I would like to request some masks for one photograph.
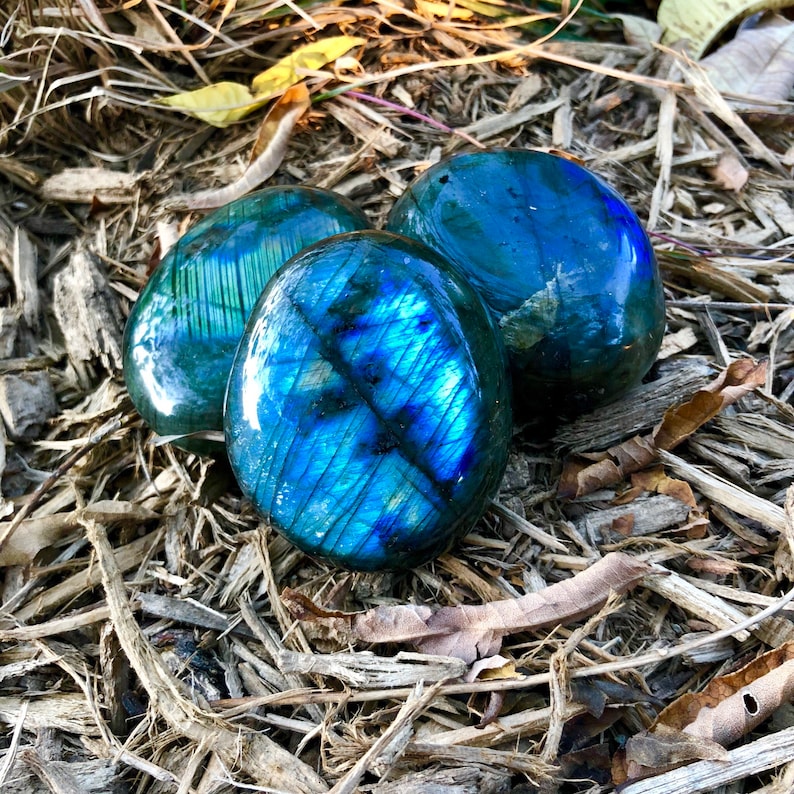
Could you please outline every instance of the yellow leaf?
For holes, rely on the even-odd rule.
[[[240,119],[256,108],[264,104],[267,100],[254,97],[245,85],[227,81],[214,84],[195,90],[174,95],[160,100],[164,104],[192,115],[216,127],[224,127],[231,123]]]
[[[475,15],[470,10],[453,6],[448,2],[440,2],[437,0],[415,0],[415,4],[418,11],[424,16],[429,18],[436,17],[445,18],[448,14],[450,19],[462,19],[466,20],[470,19]]]
[[[346,36],[338,36],[317,41],[300,48],[254,78],[252,84],[252,89],[256,97],[268,97],[281,92],[300,81],[307,71],[315,71],[345,54],[352,48],[365,43],[365,39]]]
[[[498,0],[492,0],[492,2],[482,2],[478,0],[457,0],[458,5],[482,16],[493,18],[505,17],[509,14],[509,10],[504,7],[505,3]]]

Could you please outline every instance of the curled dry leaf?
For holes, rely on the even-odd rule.
[[[606,601],[611,592],[624,593],[652,571],[649,565],[626,554],[616,552],[608,554],[593,565],[571,578],[549,586],[544,590],[517,598],[477,605],[462,605],[434,610],[427,606],[404,605],[379,607],[362,613],[326,612],[296,591],[287,588],[282,594],[282,599],[295,618],[315,624],[326,637],[333,636],[341,642],[395,643],[410,643],[423,653],[460,658],[469,663],[498,653],[503,636],[546,626],[569,623],[596,612]]]
[[[667,495],[677,499],[692,508],[696,507],[695,498],[690,485],[684,480],[669,477],[662,467],[655,467],[651,469],[633,474],[631,480],[633,488]]]
[[[603,452],[566,461],[558,488],[558,495],[563,498],[575,498],[614,484],[653,463],[659,450],[670,450],[679,444],[726,407],[765,383],[766,363],[755,363],[752,359],[741,359],[731,363],[710,385],[695,393],[689,401],[669,409],[658,426],[649,434],[632,438]]]
[[[760,10],[782,9],[791,4],[791,0],[700,0],[696,3],[686,0],[662,0],[658,8],[657,19],[663,30],[662,43],[670,45],[681,39],[687,39],[693,57],[700,58],[720,35],[741,19]]]
[[[713,679],[702,692],[684,694],[662,711],[650,729],[629,740],[626,749],[626,775],[633,780],[650,776],[697,758],[712,758],[716,756],[698,754],[709,748],[725,748],[733,744],[766,719],[779,707],[794,698],[794,643],[786,644],[764,654],[733,673]],[[649,755],[649,747],[655,751]]]
[[[234,182],[221,188],[174,196],[167,203],[170,208],[207,209],[221,206],[241,197],[257,187],[275,172],[283,160],[294,126],[311,104],[308,89],[301,83],[288,89],[269,111],[262,124],[254,149],[255,157],[244,173]]]

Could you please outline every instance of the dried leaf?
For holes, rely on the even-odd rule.
[[[622,23],[624,36],[628,44],[649,49],[661,39],[662,31],[661,26],[657,23],[642,16],[631,14],[626,14],[621,13],[612,15]]]
[[[777,100],[787,100],[794,85],[794,23],[781,16],[765,14],[755,26],[742,25],[735,38],[701,61],[713,85],[720,91],[751,95],[756,99]]]
[[[246,86],[234,82],[224,81],[191,91],[173,95],[160,99],[161,103],[196,117],[211,125],[222,128],[242,118],[271,99],[270,95],[263,97],[255,97]]]
[[[468,663],[498,653],[504,635],[551,625],[570,623],[595,612],[602,607],[611,592],[623,593],[638,583],[641,578],[652,571],[649,565],[626,554],[611,553],[570,579],[551,585],[544,590],[517,598],[474,606],[464,605],[433,610],[429,607],[411,605],[383,606],[361,613],[324,612],[299,593],[288,589],[282,593],[282,599],[297,619],[318,623],[343,641],[411,643],[423,653],[460,658]]]
[[[292,131],[297,122],[310,106],[309,92],[305,85],[301,83],[289,89],[270,110],[261,125],[260,132],[254,147],[259,153],[243,174],[235,182],[221,188],[174,196],[166,202],[170,208],[207,209],[221,206],[239,198],[257,187],[274,173],[283,160]]]
[[[646,471],[633,474],[631,478],[632,485],[647,491],[665,494],[673,497],[693,508],[697,507],[691,486],[683,480],[669,477],[661,466]]]
[[[700,0],[696,3],[686,0],[662,0],[656,17],[664,32],[662,42],[669,45],[684,38],[689,41],[692,55],[696,58],[700,58],[717,38],[733,24],[744,17],[761,10],[771,10],[783,8],[791,4],[791,0]]]
[[[515,662],[501,655],[497,655],[481,659],[474,662],[468,672],[465,679],[467,681],[500,679],[521,678],[522,676],[516,671]]]
[[[718,748],[724,756],[725,748],[735,743],[767,718],[782,705],[794,698],[794,643],[786,644],[764,654],[733,673],[713,679],[702,692],[684,694],[662,711],[650,729],[629,740],[627,747],[627,773],[630,779],[640,779],[680,765],[695,758],[716,758],[716,756],[688,754],[685,748],[699,752],[704,748]],[[647,753],[650,746],[656,748],[656,754]],[[659,737],[667,746],[659,745]]]
[[[474,12],[465,8],[460,8],[447,2],[442,2],[438,0],[415,0],[416,9],[422,15],[427,18],[432,19],[435,17],[468,20],[474,16]]]
[[[563,498],[574,498],[614,484],[631,474],[647,466],[655,460],[659,450],[670,450],[729,405],[765,383],[766,363],[755,363],[752,359],[741,359],[731,363],[713,383],[695,393],[690,400],[667,411],[659,425],[649,434],[632,438],[599,454],[600,460],[590,465],[582,465],[581,460],[573,459],[565,462],[557,493]]]
[[[659,730],[654,732],[642,732],[629,738],[626,747],[626,759],[628,763],[628,774],[630,779],[636,779],[638,768],[645,768],[656,773],[670,769],[690,761],[703,759],[724,760],[727,754],[725,748],[715,742],[699,737],[694,737],[682,731],[661,725]]]
[[[749,177],[749,171],[743,164],[736,155],[729,151],[725,151],[720,156],[717,165],[710,169],[712,176],[719,187],[736,192],[739,192],[745,185]]]
[[[275,65],[255,76],[252,82],[252,89],[256,97],[270,98],[297,83],[304,77],[340,57],[353,48],[366,43],[365,39],[348,36],[337,36],[324,39],[305,45],[282,59]]]

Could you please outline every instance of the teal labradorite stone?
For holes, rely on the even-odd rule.
[[[572,161],[545,153],[506,149],[458,155],[429,168],[406,190],[391,211],[386,228],[421,241],[442,254],[461,269],[481,293],[500,326],[511,359],[516,409],[542,409],[560,413],[576,412],[616,398],[637,384],[653,364],[665,330],[662,282],[648,236],[627,202],[600,178]]]
[[[228,457],[242,491],[273,526],[304,551],[357,571],[416,567],[441,553],[473,526],[498,488],[506,463],[512,427],[507,360],[498,332],[480,297],[454,267],[418,242],[384,232],[362,231],[323,241],[293,258],[269,284],[252,313],[230,374],[225,411],[225,429]]]
[[[251,310],[271,276],[294,254],[312,244],[333,234],[367,228],[368,224],[362,213],[351,203],[337,194],[307,187],[287,186],[267,188],[224,206],[193,226],[164,257],[136,301],[125,328],[123,360],[124,376],[133,403],[148,425],[161,435],[180,435],[203,431],[221,431],[223,398],[233,357]],[[222,445],[185,439],[179,445],[202,453],[220,449]]]

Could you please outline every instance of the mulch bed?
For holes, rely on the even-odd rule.
[[[110,11],[88,2],[0,10],[7,64],[0,73],[0,433],[0,562],[3,566],[0,656],[3,792],[224,792],[238,791],[497,792],[610,791],[632,768],[623,755],[627,740],[646,738],[659,713],[685,693],[712,692],[697,705],[717,705],[734,692],[721,678],[773,650],[775,669],[786,669],[794,633],[785,596],[794,581],[794,227],[790,104],[749,114],[709,90],[697,65],[669,48],[625,44],[619,26],[580,12],[549,40],[562,14],[516,27],[500,17],[445,18],[400,1],[306,7],[221,2],[184,12],[156,2],[118,4]],[[344,74],[320,73],[306,79],[315,97],[349,79],[373,97],[417,111],[340,96],[317,101],[296,130],[271,184],[302,183],[332,188],[354,199],[377,226],[413,176],[446,154],[480,145],[567,151],[620,190],[648,226],[664,274],[668,328],[659,359],[642,387],[616,402],[549,430],[531,422],[516,429],[508,470],[496,502],[464,541],[434,562],[404,573],[350,573],[301,554],[262,522],[243,500],[225,464],[157,443],[129,402],[119,367],[123,321],[162,250],[204,213],[171,209],[169,196],[227,185],[244,172],[263,114],[219,130],[157,104],[157,97],[224,79],[246,80],[307,39],[341,32],[367,39]],[[471,671],[463,661],[418,654],[408,643],[363,644],[294,618],[282,596],[287,587],[327,610],[354,612],[401,603],[434,607],[491,603],[535,593],[584,571],[613,551],[651,566],[629,591],[609,598],[584,619],[506,634],[493,669]],[[770,716],[725,750],[704,737],[671,773],[659,747],[634,751],[648,775],[624,791],[708,791],[737,780],[740,791],[791,791],[794,781],[788,679],[784,677]],[[728,367],[754,381],[670,445],[652,449],[650,466],[577,481],[572,473],[636,436],[648,438],[668,411],[714,385]],[[71,170],[102,169],[112,184],[99,196],[95,176]]]

